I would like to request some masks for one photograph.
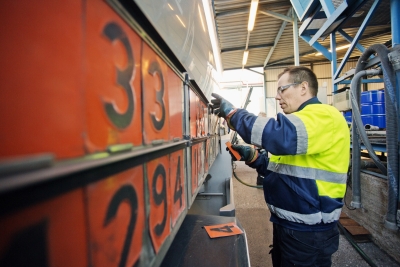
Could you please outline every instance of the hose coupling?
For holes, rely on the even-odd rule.
[[[400,51],[398,50],[394,50],[388,54],[388,57],[392,65],[394,70],[397,71],[400,69]]]

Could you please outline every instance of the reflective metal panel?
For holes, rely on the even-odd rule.
[[[183,65],[188,73],[191,80],[195,80],[199,87],[208,98],[211,93],[213,84],[211,81],[212,76],[212,71],[215,67],[214,57],[205,17],[202,0],[182,1],[136,0],[136,2],[158,32]]]

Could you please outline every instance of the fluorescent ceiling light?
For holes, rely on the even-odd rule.
[[[186,27],[185,25],[179,16],[177,14],[176,16],[177,18],[180,22],[185,29]]]
[[[336,48],[336,51],[342,50],[346,48],[350,47],[350,44],[346,44],[348,45],[341,46]],[[322,54],[323,53],[319,52],[314,55],[316,56],[321,56]],[[329,49],[329,52],[331,52],[331,49]]]
[[[254,27],[255,20],[258,6],[258,0],[252,0],[251,3],[249,19],[248,24],[248,31],[252,31]]]
[[[245,51],[244,52],[243,57],[242,66],[246,65],[248,57],[249,51],[247,50]]]

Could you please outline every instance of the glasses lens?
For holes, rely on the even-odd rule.
[[[291,84],[287,85],[278,87],[277,92],[281,94],[282,92],[291,86]]]
[[[285,90],[289,88],[289,87],[294,85],[298,85],[298,83],[294,83],[290,84],[283,86],[278,87],[277,92],[280,94]]]

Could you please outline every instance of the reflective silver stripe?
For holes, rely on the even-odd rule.
[[[297,149],[296,154],[306,154],[308,146],[308,136],[305,125],[301,119],[294,115],[290,114],[286,116],[290,122],[292,122],[296,129],[297,135]]]
[[[337,221],[339,220],[342,209],[343,208],[339,208],[329,213],[322,213],[322,218],[324,223],[328,223],[332,222]]]
[[[251,137],[251,143],[259,147],[262,147],[262,136],[265,126],[271,118],[263,117],[259,116],[255,121],[252,128]]]
[[[345,184],[347,179],[347,173],[337,173],[319,169],[302,167],[284,164],[280,164],[275,162],[270,161],[268,165],[268,170],[278,173],[292,176],[300,178],[312,179],[317,180],[335,183],[341,184]]]
[[[272,205],[267,203],[269,210],[273,213],[278,217],[292,222],[301,223],[309,225],[312,225],[317,224],[322,222],[325,223],[330,223],[339,220],[341,212],[341,208],[337,209],[330,213],[324,213],[320,212],[312,214],[301,214],[289,211],[275,207]]]

